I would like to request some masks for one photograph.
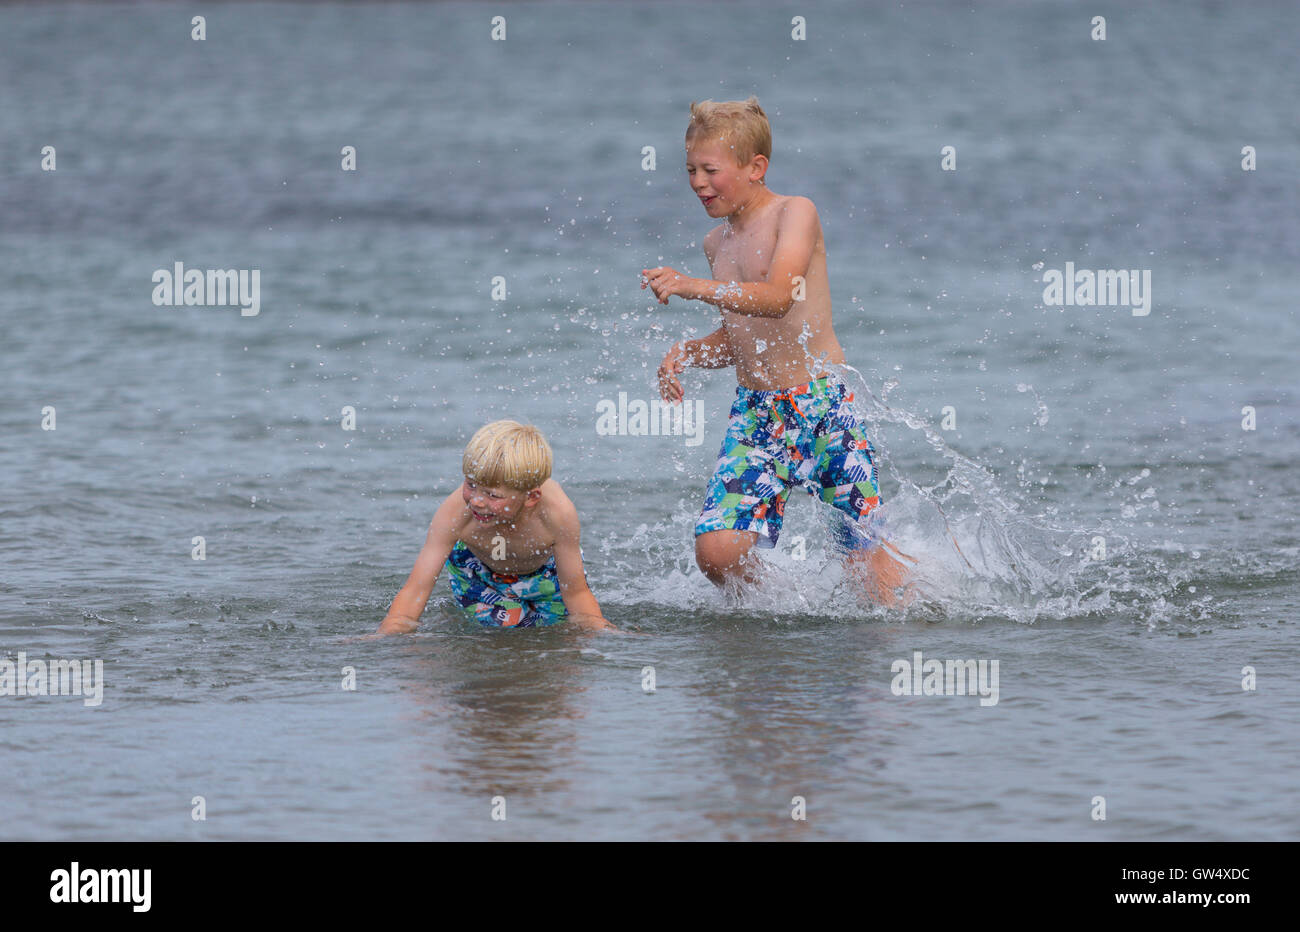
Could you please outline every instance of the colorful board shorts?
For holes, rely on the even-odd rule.
[[[496,573],[486,566],[467,546],[458,541],[452,549],[446,564],[453,593],[460,605],[469,611],[481,625],[496,627],[537,627],[554,625],[567,619],[567,611],[562,599],[554,556],[536,571],[522,576]]]
[[[845,550],[867,549],[878,543],[881,526],[865,519],[880,502],[874,451],[851,406],[854,396],[840,380],[825,376],[804,385],[782,390],[758,391],[739,386],[715,471],[707,487],[704,506],[695,528],[695,535],[727,529],[758,532],[757,546],[774,548],[781,530],[785,506],[792,488],[799,486],[842,512],[833,530],[836,543]]]

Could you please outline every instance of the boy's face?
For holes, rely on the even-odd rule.
[[[728,217],[743,207],[762,190],[761,182],[767,166],[767,158],[757,154],[746,166],[739,165],[729,144],[724,141],[695,139],[686,149],[687,174],[692,189],[700,199],[710,217]]]
[[[489,487],[480,485],[467,476],[462,484],[462,497],[476,522],[486,525],[506,523],[516,520],[526,507],[530,507],[540,500],[541,494],[540,490],[533,490],[525,492],[514,490],[507,487]]]

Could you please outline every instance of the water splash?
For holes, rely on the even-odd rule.
[[[925,417],[888,401],[900,381],[890,377],[874,392],[865,377],[851,366],[833,366],[855,394],[855,409],[875,444],[885,501],[870,517],[887,528],[889,542],[914,559],[903,617],[926,621],[999,619],[1027,623],[1053,619],[1127,616],[1153,627],[1169,622],[1198,623],[1215,616],[1217,602],[1186,583],[1196,578],[1196,567],[1181,545],[1154,545],[1137,534],[1139,522],[1159,511],[1160,504],[1146,467],[1124,478],[1109,480],[1104,466],[1055,468],[1086,471],[1078,487],[1117,498],[1116,517],[1093,524],[1072,521],[1034,492],[1047,479],[1034,479],[1038,467],[1023,459],[1009,489],[989,467],[953,448]],[[898,618],[900,612],[864,600],[854,579],[845,577],[841,554],[831,545],[830,523],[839,514],[823,507],[788,509],[779,548],[759,551],[766,567],[762,585],[744,594],[717,590],[695,567],[692,542],[697,501],[687,494],[667,521],[638,526],[630,536],[613,536],[602,542],[603,558],[617,581],[609,595],[616,603],[668,605],[688,611],[732,610],[795,617]],[[902,469],[895,460],[898,439],[921,440],[932,453],[924,468]],[[1034,423],[1047,424],[1048,408],[1029,384],[1016,388],[1035,397]],[[942,472],[941,478],[927,484],[914,476]],[[793,545],[802,537],[804,554]]]

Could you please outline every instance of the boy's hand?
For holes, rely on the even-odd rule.
[[[642,290],[649,286],[662,305],[667,303],[670,295],[679,295],[685,298],[694,298],[696,280],[680,273],[670,267],[659,267],[651,269],[643,269],[641,286]]]
[[[418,629],[419,624],[417,620],[395,616],[386,616],[373,636],[381,636],[393,634],[404,634],[413,632]]]
[[[680,342],[673,345],[664,358],[658,370],[658,385],[661,396],[665,401],[672,403],[680,403],[684,397],[684,391],[676,376],[686,369],[685,360],[685,348]]]
[[[569,619],[577,626],[586,630],[597,631],[609,631],[621,633],[619,629],[598,614],[578,612],[570,612]]]

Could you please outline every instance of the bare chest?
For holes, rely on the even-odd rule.
[[[777,240],[777,227],[774,220],[756,228],[739,233],[728,231],[720,238],[715,256],[712,270],[715,278],[722,281],[767,281]]]
[[[460,535],[460,539],[495,572],[506,574],[525,574],[540,568],[553,555],[554,541],[540,524],[518,528],[483,527],[473,526],[465,528]]]

